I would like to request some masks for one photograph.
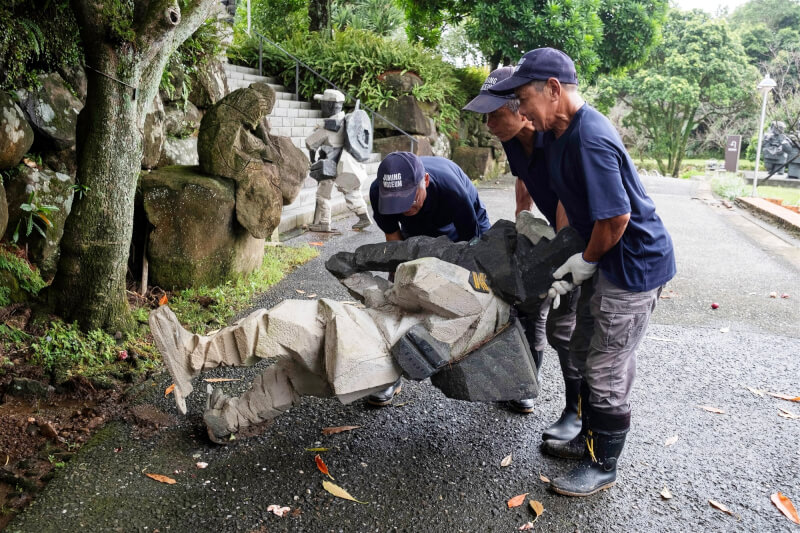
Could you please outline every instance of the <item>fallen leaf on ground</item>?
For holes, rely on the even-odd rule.
[[[800,419],[800,414],[797,414],[782,408],[778,408],[780,412],[779,416],[789,419]]]
[[[28,158],[23,158],[23,163],[30,168],[36,169],[38,168],[37,163]]]
[[[526,530],[531,530],[535,527],[534,526],[533,522],[530,522],[530,521],[522,525],[517,529],[521,531]]]
[[[775,393],[767,391],[765,393],[773,397],[789,401],[796,402],[800,402],[800,396],[794,396],[794,397],[790,395],[781,393]]]
[[[539,474],[539,477],[542,482],[546,483],[550,483],[550,479],[544,475],[543,474]]]
[[[304,450],[311,452],[326,452],[330,450],[327,448],[322,447],[318,447],[316,448],[307,448]]]
[[[368,502],[359,501],[352,496],[344,489],[324,479],[322,483],[324,489],[331,494],[336,497],[343,499],[352,501],[363,504],[368,504]]]
[[[723,410],[713,407],[701,405],[698,407],[706,411],[717,414],[726,414]]]
[[[512,508],[520,506],[524,501],[528,493],[524,493],[513,497],[507,501],[507,504],[508,508]]]
[[[730,515],[731,516],[735,516],[733,512],[723,504],[714,500],[710,499],[708,500],[711,506],[717,509]]]
[[[165,389],[164,395],[165,399],[169,394],[173,393],[173,392],[175,388],[175,384],[174,383]]]
[[[176,480],[172,478],[163,475],[157,474],[146,473],[145,475],[150,478],[159,482],[167,484],[175,484]]]
[[[678,441],[679,437],[678,435],[674,435],[666,440],[664,446],[668,447],[673,445]]]
[[[764,396],[765,391],[758,389],[757,389],[750,387],[746,387],[747,390],[756,395],[761,397],[765,397]]]
[[[272,513],[279,517],[283,517],[291,510],[290,507],[281,507],[283,506],[273,504],[267,507],[267,511]]]
[[[340,426],[338,427],[326,427],[322,429],[322,434],[326,436],[339,433],[353,430],[362,427],[360,426]]]
[[[769,297],[772,298],[777,298],[778,295],[777,292],[773,291],[769,293]]]
[[[159,306],[162,306],[167,304],[168,302],[168,298],[166,294],[164,294],[159,300]]]
[[[662,498],[666,500],[674,498],[672,494],[667,487],[664,487],[661,492],[660,494]]]
[[[728,327],[722,327],[724,328],[720,328],[720,332],[724,333],[728,333],[730,330],[730,328]]]
[[[529,500],[529,505],[531,509],[532,509],[536,516],[536,520],[544,511],[544,508],[542,503],[538,501],[534,500]]]
[[[790,295],[786,293],[784,293],[780,295],[782,299],[786,299],[790,298]]]
[[[320,456],[321,455],[316,455],[315,458],[315,462],[319,471],[326,475],[332,480],[334,480],[334,479],[329,472],[327,465],[324,462]]]
[[[310,242],[307,244],[314,246],[324,246],[324,243],[319,241],[312,241],[314,242]]]
[[[196,466],[198,469],[204,469],[208,467],[208,463],[204,462],[198,462],[197,461]]]
[[[500,464],[501,467],[507,467],[511,464],[512,460],[512,454],[508,454],[507,456],[503,458]]]
[[[202,381],[209,383],[234,382],[237,381],[241,381],[241,378],[206,378]]]
[[[314,298],[318,295],[315,293],[310,294],[306,295],[307,298]]]
[[[295,289],[296,292],[300,294],[305,294],[305,290],[299,289]]]
[[[796,524],[800,525],[800,518],[797,511],[791,501],[784,495],[780,491],[771,495],[771,501],[788,519]]]

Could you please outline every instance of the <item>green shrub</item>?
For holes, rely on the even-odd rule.
[[[172,97],[176,88],[174,84],[181,80],[184,98],[184,104],[191,90],[190,75],[196,72],[200,66],[210,59],[221,54],[224,48],[221,39],[221,27],[222,21],[214,18],[207,20],[185,41],[179,47],[170,57],[161,78],[160,88]]]
[[[30,298],[35,297],[46,285],[37,269],[14,252],[20,250],[15,246],[0,246],[0,308],[10,304],[13,296],[17,301],[21,295],[14,295],[19,290],[23,291]]]
[[[100,330],[94,330],[84,334],[80,329],[77,323],[68,324],[54,319],[45,329],[30,345],[32,351],[31,362],[40,366],[53,377],[56,383],[62,383],[74,375],[83,374],[91,374],[93,370],[115,361],[118,348],[114,338]]]
[[[53,0],[45,2],[34,0],[20,0],[0,4],[0,90],[12,90],[20,88],[30,88],[35,86],[38,72],[49,72],[82,64],[83,58],[77,25],[68,0]]]
[[[413,94],[418,100],[437,104],[441,115],[435,119],[440,131],[450,133],[454,130],[460,109],[467,100],[468,93],[460,87],[461,83],[455,68],[421,46],[384,38],[364,30],[349,29],[335,33],[331,40],[317,33],[309,34],[298,33],[280,43],[284,48],[367,106],[379,111],[397,96],[381,83],[378,76],[389,70],[414,71],[426,82],[415,88]],[[270,44],[264,43],[263,65],[265,71],[280,78],[284,85],[291,88],[295,86],[295,63]],[[301,67],[298,92],[307,100],[330,86]],[[234,57],[251,65],[257,65],[258,41],[253,38],[241,40],[233,52]],[[474,73],[464,74],[471,79]]]

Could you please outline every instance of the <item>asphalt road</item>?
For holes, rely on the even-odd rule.
[[[741,212],[714,205],[702,183],[652,177],[645,180],[677,247],[678,275],[665,289],[639,353],[638,377],[633,390],[633,426],[621,462],[617,487],[580,501],[551,494],[539,476],[556,477],[571,464],[539,454],[540,432],[561,413],[563,388],[554,351],[546,351],[539,405],[532,415],[517,415],[499,406],[449,400],[428,383],[408,383],[392,407],[372,409],[359,402],[344,407],[335,400],[307,398],[258,436],[220,447],[206,441],[200,417],[205,395],[196,391],[189,399],[189,416],[152,438],[141,438],[125,423],[112,423],[63,468],[33,505],[10,525],[8,531],[39,533],[54,531],[231,532],[269,531],[346,532],[389,531],[513,531],[534,517],[526,506],[508,510],[505,500],[525,492],[546,509],[534,525],[536,531],[799,531],[770,502],[770,494],[781,490],[800,508],[800,420],[780,417],[779,407],[800,414],[800,404],[752,393],[746,387],[800,396],[800,248],[797,243],[762,227]],[[298,295],[296,288],[325,297],[352,299],[321,266],[328,254],[383,238],[377,229],[358,234],[346,231],[354,218],[337,222],[346,232],[327,241],[321,257],[297,270],[257,302],[264,307]],[[493,218],[513,216],[513,186],[506,180],[480,191]],[[330,448],[322,454],[336,483],[367,504],[338,500],[323,490],[310,447]],[[181,418],[162,393],[171,380],[163,374],[137,390],[136,399]],[[298,516],[279,518],[266,511],[272,503],[299,509]],[[250,378],[258,368],[217,370],[209,375]],[[360,429],[325,437],[320,428],[355,424]],[[167,474],[178,481],[172,486],[145,478],[144,472]],[[730,507],[733,517],[709,506],[710,498]],[[247,380],[222,385],[229,391],[243,390]],[[319,240],[319,235],[304,235],[288,241]],[[504,469],[499,463],[510,452],[514,461]],[[698,406],[721,408],[725,414],[712,414]],[[788,299],[768,297],[771,291],[790,294]],[[674,496],[667,501],[659,495],[665,486]],[[197,460],[209,463],[205,470],[195,468]]]

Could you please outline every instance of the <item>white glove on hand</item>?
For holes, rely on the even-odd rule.
[[[586,280],[592,277],[597,269],[597,263],[591,263],[586,261],[581,252],[573,255],[562,265],[554,271],[553,276],[555,279],[547,294],[553,299],[553,309],[557,309],[560,304],[560,296],[565,294]],[[568,274],[572,274],[572,283],[560,279]]]

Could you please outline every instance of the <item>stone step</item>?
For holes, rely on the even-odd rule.
[[[259,74],[258,69],[244,66],[227,63],[223,63],[223,67],[226,71],[231,72],[240,72],[238,73],[257,75]]]
[[[250,80],[234,79],[228,78],[228,84],[230,91],[235,90],[241,88],[245,88],[249,87],[253,83],[260,82],[265,83],[273,89],[277,93],[285,93],[293,95],[293,93],[289,93],[283,85],[268,82],[261,80]]]
[[[245,73],[234,71],[226,71],[226,76],[229,81],[234,80],[240,81],[256,82],[258,81],[270,84],[274,84],[278,85],[279,81],[275,77],[262,76],[255,74]]]
[[[319,121],[321,124],[323,119],[320,111],[311,109],[297,108],[278,106],[277,101],[275,106],[270,114],[270,119],[283,117],[292,119],[297,118]],[[292,125],[286,123],[278,124],[279,125]]]
[[[323,119],[298,116],[279,116],[281,115],[270,114],[268,118],[269,122],[271,128],[284,127],[316,127],[323,124]],[[296,111],[309,111],[307,110],[293,110]]]

